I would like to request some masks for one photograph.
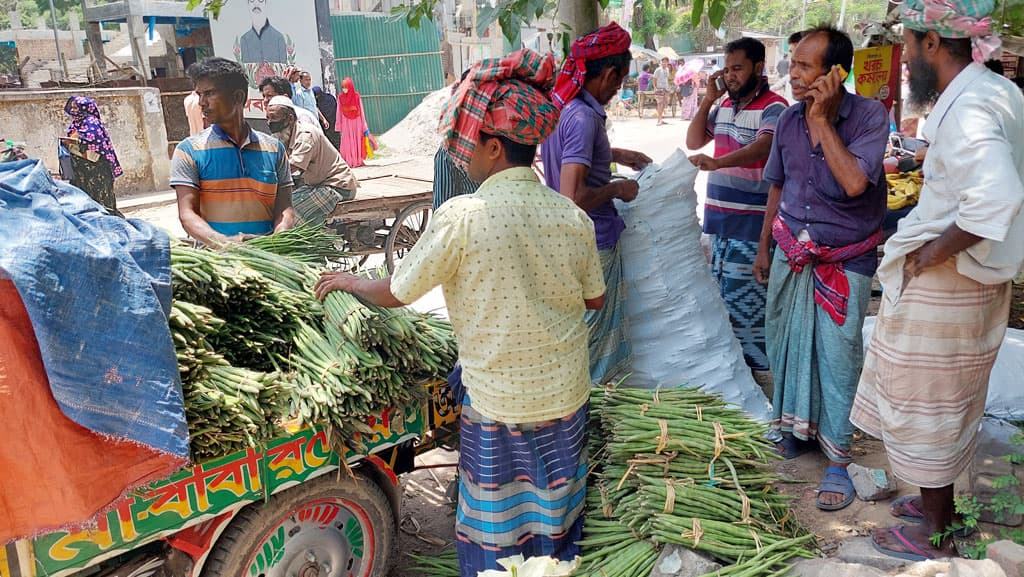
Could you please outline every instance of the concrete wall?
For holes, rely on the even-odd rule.
[[[4,119],[4,138],[27,143],[26,153],[31,157],[42,159],[52,172],[58,172],[57,149],[57,138],[65,134],[68,120],[62,109],[71,95],[89,96],[98,102],[101,117],[109,133],[120,162],[125,171],[124,175],[115,180],[115,191],[119,196],[168,190],[169,171],[167,135],[160,92],[155,88],[134,88],[92,89],[0,92],[0,118]]]

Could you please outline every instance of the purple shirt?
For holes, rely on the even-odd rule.
[[[641,72],[638,76],[638,91],[647,91],[650,89],[650,85],[651,79],[653,75],[648,72]]]
[[[770,156],[764,171],[764,180],[783,188],[778,213],[796,237],[804,229],[815,243],[832,247],[847,246],[864,240],[881,227],[886,208],[886,185],[882,163],[887,143],[889,127],[887,112],[880,102],[848,93],[843,98],[835,127],[839,136],[870,182],[862,195],[850,198],[831,172],[820,144],[812,149],[805,114],[805,104],[799,103],[785,110],[778,120]],[[871,251],[844,263],[845,270],[868,276],[873,276],[877,265],[876,251]]]
[[[606,114],[604,109],[589,92],[584,90],[564,107],[556,130],[542,145],[542,156],[546,185],[560,193],[560,178],[562,166],[566,164],[579,164],[587,166],[590,170],[584,184],[591,188],[600,188],[611,182],[612,149],[605,129]],[[613,203],[609,201],[588,213],[595,226],[597,248],[601,250],[614,248],[625,226]]]

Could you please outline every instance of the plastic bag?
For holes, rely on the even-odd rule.
[[[626,385],[647,388],[684,385],[701,386],[705,391],[721,394],[726,401],[736,404],[754,418],[767,421],[771,418],[770,404],[745,363],[739,341],[734,336],[728,315],[701,245],[701,229],[696,216],[697,198],[694,185],[698,171],[678,149],[663,165],[645,168],[639,179],[640,191],[636,201],[616,204],[627,226],[620,240],[627,293],[625,299],[634,357],[632,374]]]

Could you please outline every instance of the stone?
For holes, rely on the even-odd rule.
[[[686,547],[670,544],[663,549],[649,577],[695,577],[717,571],[723,567],[705,556]]]
[[[1024,577],[1024,547],[1008,540],[1002,540],[989,544],[986,551],[988,559],[998,564],[1002,569],[1007,577]]]
[[[804,559],[795,563],[790,574],[793,577],[885,577],[886,573],[878,569],[859,564],[847,563],[831,558],[818,558],[816,559]]]
[[[888,475],[884,469],[871,469],[853,463],[848,466],[848,472],[859,498],[865,501],[875,501],[885,499],[896,493],[897,485],[895,478]]]
[[[900,572],[896,577],[945,577],[950,568],[950,562],[947,560],[938,561],[934,560],[929,560],[912,564]]]
[[[859,537],[843,541],[838,550],[837,557],[844,562],[865,565],[889,572],[901,569],[911,564],[910,561],[886,555],[876,550],[873,545],[871,537]]]
[[[1008,577],[999,564],[989,559],[981,560],[973,560],[956,558],[950,561],[950,570],[945,577]]]

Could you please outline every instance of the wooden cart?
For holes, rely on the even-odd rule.
[[[432,184],[431,180],[399,175],[387,175],[360,179],[360,187],[354,199],[341,202],[327,220],[327,224],[345,238],[347,252],[358,259],[361,265],[372,254],[384,254],[388,272],[393,273],[395,265],[417,241],[425,230],[429,219],[433,201]]]

